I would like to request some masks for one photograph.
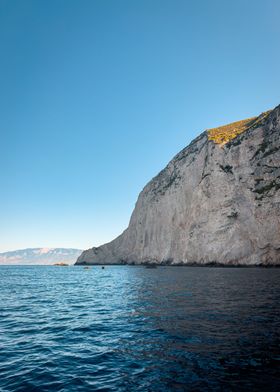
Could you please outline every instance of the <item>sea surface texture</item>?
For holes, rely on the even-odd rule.
[[[159,267],[155,269],[129,266],[95,266],[90,269],[79,267],[29,266],[0,266],[0,391],[159,391],[280,391],[279,367],[280,363],[280,318],[279,314],[280,300],[280,269],[236,268]]]

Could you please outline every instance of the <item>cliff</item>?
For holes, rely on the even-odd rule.
[[[163,170],[145,186],[139,196],[128,227],[121,235],[111,242],[102,246],[84,251],[75,264],[132,264],[147,263],[170,264],[202,264],[215,263],[227,265],[280,265],[280,105],[274,109],[257,117],[241,121],[204,132],[187,147],[177,154]]]

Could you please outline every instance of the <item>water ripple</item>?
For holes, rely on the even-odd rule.
[[[20,391],[153,391],[254,391],[263,390],[276,391],[280,390],[279,366],[280,362],[279,269],[228,269],[161,267],[154,270],[140,267],[94,267],[87,271],[80,267],[59,268],[53,267],[34,267],[0,266],[0,388],[1,392]]]

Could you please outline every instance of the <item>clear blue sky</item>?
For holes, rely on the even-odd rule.
[[[0,0],[0,127],[1,132],[0,177],[0,251],[29,247],[73,247],[86,248],[109,241],[125,229],[139,192],[148,181],[161,170],[174,155],[205,129],[255,115],[279,104],[280,60],[280,4],[279,0],[72,0]]]

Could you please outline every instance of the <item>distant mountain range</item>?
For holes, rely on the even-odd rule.
[[[0,264],[19,265],[51,265],[58,262],[62,262],[72,264],[75,262],[82,252],[82,250],[70,248],[30,248],[26,249],[18,250],[0,253]]]

